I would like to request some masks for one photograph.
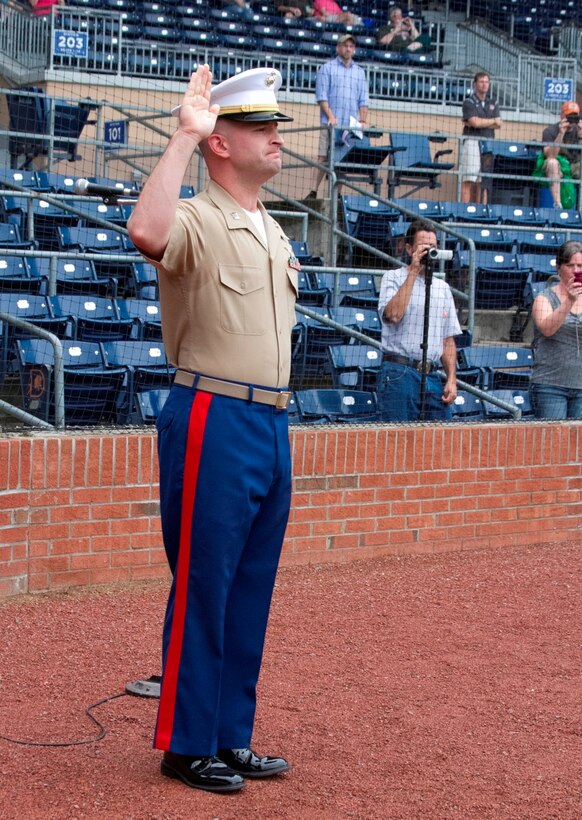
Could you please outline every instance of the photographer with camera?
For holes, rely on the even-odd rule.
[[[461,333],[451,290],[448,284],[441,279],[432,277],[432,266],[451,252],[438,250],[436,232],[426,223],[418,219],[409,226],[406,236],[406,251],[410,259],[409,265],[384,273],[381,284],[378,309],[382,324],[382,345],[384,353],[377,388],[379,406],[384,421],[447,420],[451,418],[451,405],[457,396],[456,369],[457,350],[454,336]],[[447,377],[444,386],[436,371],[442,367]],[[425,317],[425,304],[428,289],[430,295],[428,316]],[[428,331],[425,339],[425,318],[428,319]],[[430,279],[426,276],[430,265]]]
[[[420,35],[413,20],[409,16],[405,16],[399,6],[390,6],[388,16],[388,22],[379,29],[375,35],[379,46],[391,51],[415,51],[423,49],[430,50],[431,38],[425,35]]]
[[[568,101],[562,105],[560,122],[556,124],[545,128],[542,135],[542,142],[553,144],[545,146],[533,173],[549,180],[548,185],[555,207],[573,208],[577,203],[573,184],[568,187],[561,180],[580,179],[580,165],[581,155],[579,150],[570,150],[563,146],[572,145],[582,145],[582,125],[580,121],[580,106],[574,101]]]
[[[532,315],[534,326],[534,350],[535,354],[530,391],[531,402],[536,418],[557,419],[582,419],[582,242],[568,240],[559,247],[556,258],[558,282],[552,281],[534,300]]]

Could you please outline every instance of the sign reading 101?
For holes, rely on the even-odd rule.
[[[127,120],[119,120],[117,121],[107,121],[104,125],[104,142],[111,146],[127,145]]]
[[[573,91],[573,84],[571,79],[559,78],[544,78],[544,101],[559,101],[563,102],[571,100],[574,96]]]

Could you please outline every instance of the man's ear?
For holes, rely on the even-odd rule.
[[[207,139],[207,145],[214,154],[220,157],[228,157],[230,154],[227,137],[219,132],[214,131]]]

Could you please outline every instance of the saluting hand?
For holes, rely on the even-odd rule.
[[[213,132],[220,108],[218,104],[210,105],[210,96],[212,81],[212,74],[208,65],[204,64],[198,67],[191,77],[181,105],[179,116],[179,124],[182,131],[196,135],[201,140],[205,139]]]

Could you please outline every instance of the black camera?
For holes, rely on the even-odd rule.
[[[568,123],[573,124],[578,124],[580,121],[580,115],[575,114],[571,114],[566,117]]]

